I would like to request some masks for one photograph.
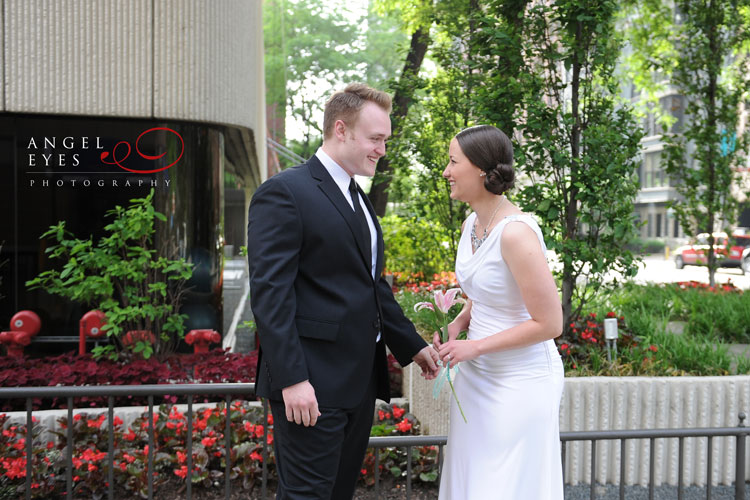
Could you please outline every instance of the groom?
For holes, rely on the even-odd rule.
[[[396,302],[388,284],[381,276],[383,265],[383,241],[380,226],[367,198],[353,179],[355,175],[374,176],[377,160],[385,154],[385,141],[390,135],[391,96],[362,84],[351,84],[333,95],[325,105],[323,146],[305,164],[285,170],[262,184],[254,195],[249,209],[248,248],[252,308],[260,340],[256,393],[269,400],[274,418],[276,462],[279,480],[276,499],[351,499],[369,438],[376,398],[390,400],[385,344],[403,366],[415,360],[427,379],[437,375],[436,352],[421,339]]]

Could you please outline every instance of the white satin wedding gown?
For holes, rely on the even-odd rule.
[[[456,403],[452,400],[449,434],[439,493],[439,500],[563,500],[563,491],[559,431],[559,408],[563,386],[563,367],[553,339],[527,347],[483,355],[461,364],[453,386],[469,423],[464,422]],[[471,319],[468,331],[468,339],[479,339],[502,331],[530,319],[517,285],[501,254],[501,239],[504,228],[510,223],[524,223],[533,228],[546,255],[546,249],[541,232],[535,220],[528,214],[508,216],[496,225],[484,243],[472,254],[470,231],[477,215],[473,212],[467,219],[459,244],[456,261],[456,275],[461,288],[472,301]]]

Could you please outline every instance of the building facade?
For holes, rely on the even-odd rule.
[[[0,111],[0,225],[0,280],[0,329],[6,329],[11,316],[20,309],[32,309],[42,317],[41,336],[77,335],[78,321],[87,308],[26,287],[25,282],[55,265],[44,252],[48,243],[39,236],[61,219],[76,237],[99,239],[108,220],[105,213],[116,205],[125,206],[153,190],[155,207],[168,221],[157,231],[155,245],[160,248],[173,247],[178,255],[196,266],[182,312],[188,315],[187,327],[222,329],[222,269],[225,232],[224,201],[225,174],[229,174],[250,192],[266,177],[265,114],[261,1],[249,0],[2,0],[2,49]]]

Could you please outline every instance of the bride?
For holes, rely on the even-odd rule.
[[[474,211],[464,222],[456,259],[456,276],[469,301],[448,328],[449,340],[443,344],[435,334],[434,342],[443,363],[460,367],[454,386],[468,422],[461,417],[456,402],[452,400],[451,423],[439,494],[440,500],[477,499],[562,500],[563,492],[558,415],[563,386],[563,367],[553,339],[562,332],[562,310],[556,286],[545,257],[546,249],[541,231],[534,218],[524,213],[504,196],[514,183],[513,148],[507,136],[494,126],[480,125],[463,130],[450,142],[448,163],[442,175],[450,182],[451,198],[467,202]],[[467,340],[455,340],[462,330],[468,330]]]

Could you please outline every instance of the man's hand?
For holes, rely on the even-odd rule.
[[[438,355],[434,348],[431,346],[427,346],[411,359],[419,365],[422,370],[422,375],[425,379],[430,380],[436,378],[439,372],[439,369],[437,365]]]
[[[288,421],[306,426],[315,426],[317,419],[321,414],[319,411],[314,389],[307,379],[304,381],[282,389],[282,394],[285,405],[286,415]]]

